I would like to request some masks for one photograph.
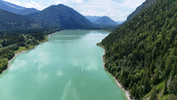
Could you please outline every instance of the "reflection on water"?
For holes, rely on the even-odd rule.
[[[72,67],[81,67],[83,72],[84,70],[88,71],[92,71],[90,72],[95,71],[99,70],[98,69],[99,64],[98,63],[98,59],[94,57],[87,57],[79,59],[74,59],[71,64],[74,66]],[[85,61],[87,62],[84,62]]]
[[[22,67],[25,67],[26,66],[26,62],[23,60],[16,59],[14,62],[16,64],[12,64],[10,70],[11,71],[15,71]]]
[[[58,70],[56,74],[60,77],[64,76],[63,75],[63,71],[62,70]]]
[[[96,46],[96,43],[101,42],[102,39],[108,35],[108,33],[103,31],[74,30],[67,30],[69,31],[64,31],[51,35],[48,42],[41,44],[34,49],[28,52],[22,54],[15,58],[12,62],[11,67],[0,76],[0,96],[2,100],[63,100],[126,100],[124,94],[117,86],[112,76],[106,72],[103,68],[103,63],[102,59],[103,53],[103,49]]]

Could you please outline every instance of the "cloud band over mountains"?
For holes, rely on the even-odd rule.
[[[109,16],[116,21],[120,21],[125,20],[128,15],[135,10],[137,6],[141,5],[145,0],[34,0],[3,0],[9,2],[22,6],[29,8],[33,7],[39,10],[41,10],[51,5],[53,5],[60,4],[60,3],[64,4],[73,8],[79,12],[84,15],[99,16]]]

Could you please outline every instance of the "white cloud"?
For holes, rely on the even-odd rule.
[[[78,5],[72,7],[79,11],[84,15],[100,16],[104,16],[105,15],[111,17],[113,19],[118,21],[119,20],[125,20],[127,16],[137,8],[137,6],[139,6],[143,2],[146,0],[125,0],[122,2],[115,1],[109,0],[96,0],[98,1],[92,0],[87,0],[89,1],[83,4],[78,6]],[[124,15],[121,14],[124,13]],[[85,10],[84,8],[85,6]]]
[[[83,3],[83,1],[81,0],[70,0],[74,3]]]
[[[37,2],[29,0],[26,1],[18,0],[13,1],[15,0],[3,0],[14,4],[28,8],[35,8],[39,10],[41,10],[45,8],[47,6],[44,6],[41,4]]]
[[[71,61],[71,64],[75,67],[81,67],[81,72],[85,71],[94,72],[92,71],[97,71],[98,69],[98,63],[97,58],[93,57],[87,57],[85,58],[81,58],[82,60],[79,59],[73,59],[75,60]],[[84,59],[86,61],[88,62],[86,63],[82,62],[82,61]]]
[[[11,65],[10,69],[11,71],[15,71],[22,67],[25,67],[26,63],[24,60],[21,60],[17,59],[13,62],[15,63]]]
[[[63,76],[63,71],[62,70],[58,70],[56,74],[58,74],[56,75],[60,77]]]
[[[55,0],[55,2],[54,0],[55,4],[63,4],[68,0]]]
[[[35,51],[38,49],[35,49],[31,51],[27,54],[27,57],[35,57],[35,59],[33,59],[34,63],[38,64],[37,65],[37,69],[40,70],[45,67],[49,65],[50,63],[50,54],[52,53],[48,52],[41,52]]]
[[[72,89],[71,85],[72,87],[72,81],[70,80],[65,86],[62,96],[60,100],[65,100],[68,94],[69,91],[70,93]]]
[[[66,84],[64,89],[63,92],[62,96],[61,96],[60,100],[68,100],[69,99],[70,100],[72,98],[74,100],[80,100],[78,94],[77,90],[74,85],[73,83],[72,85],[72,80],[69,80],[67,84]]]
[[[36,82],[40,85],[44,84],[47,80],[48,82],[49,76],[47,73],[42,72],[38,72],[35,78],[34,77],[35,82]]]
[[[24,7],[31,8],[35,8],[41,10],[45,7],[33,1],[28,2],[30,3],[22,3],[26,6]]]
[[[16,0],[3,0],[17,5],[20,5],[22,3],[20,1]]]
[[[122,7],[126,7],[132,9],[138,8],[136,7],[140,5],[141,5],[143,1],[146,1],[144,0],[125,0],[124,2],[120,4]]]
[[[137,8],[137,6],[138,6],[144,2],[146,0],[37,0],[33,1],[29,0],[5,0],[5,1],[11,2],[18,5],[28,7],[28,8],[32,7],[36,8],[40,10],[44,9],[44,8],[54,4],[64,4],[68,6],[73,8],[79,12],[84,15],[99,16],[108,16],[112,18],[112,19],[117,21],[121,20],[125,20],[127,16]]]
[[[87,36],[94,36],[103,35],[105,34],[97,33],[89,33],[91,34],[87,34]]]

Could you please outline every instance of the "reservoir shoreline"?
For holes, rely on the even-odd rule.
[[[11,61],[16,57],[22,53],[27,52],[30,50],[34,49],[39,45],[48,41],[49,41],[50,35],[52,35],[56,33],[55,31],[54,33],[47,35],[46,39],[47,37],[47,41],[41,42],[37,45],[36,44],[33,48],[26,50],[21,51],[15,54],[13,58],[8,61],[8,65],[6,70],[3,71],[3,72],[7,70],[9,67],[10,69],[11,63]],[[130,94],[129,91],[124,89],[122,85],[118,82],[114,76],[110,73],[116,82],[120,89],[122,89],[125,93],[126,91],[126,96],[128,100],[132,100],[130,98]],[[105,59],[103,58],[104,69],[108,72],[106,68],[105,67]],[[105,55],[105,51],[104,47],[100,46],[101,47],[102,47],[104,51],[104,55]],[[124,93],[123,94],[124,96]]]
[[[106,51],[104,47],[104,46],[99,43],[97,43],[97,46],[101,47],[104,51],[103,58],[102,56],[103,63],[103,67],[105,70],[106,71],[110,74],[111,74],[114,79],[116,82],[119,88],[124,91],[126,96],[128,100],[132,100],[131,97],[129,90],[126,90],[116,78],[105,68],[105,61],[104,56],[106,52]]]
[[[113,77],[109,74],[103,70],[103,65],[103,61],[100,61],[100,56],[102,58],[104,52],[95,45],[97,43],[109,34],[106,32],[82,30],[65,30],[67,31],[53,33],[54,35],[50,34],[45,37],[45,41],[50,40],[44,44],[38,45],[33,45],[30,49],[22,51],[22,49],[17,50],[13,58],[9,62],[9,67],[11,67],[2,74],[1,83],[1,88],[9,87],[5,94],[12,93],[10,97],[5,95],[3,95],[4,100],[8,100],[8,98],[18,98],[22,99],[27,97],[27,100],[48,100],[48,98],[53,98],[53,100],[61,100],[59,99],[71,100],[72,97],[73,100],[77,100],[78,98],[82,100],[90,100],[90,95],[93,100],[97,100],[101,99],[106,100],[110,99],[111,100],[127,100],[125,92],[120,89],[115,82]],[[28,91],[37,91],[32,93],[33,97],[29,96]],[[17,88],[23,91],[16,92]],[[55,94],[58,93],[57,99],[53,94]],[[52,94],[48,93],[48,91],[52,91]],[[41,98],[40,94],[41,95],[45,98]],[[100,64],[102,67],[99,67]],[[22,87],[26,87],[25,89]],[[39,91],[43,91],[42,93]],[[78,35],[71,35],[76,34]],[[3,91],[0,92],[4,93]]]
[[[10,68],[10,64],[13,59],[22,53],[23,53],[36,48],[37,46],[41,44],[49,41],[49,39],[50,35],[52,35],[56,33],[56,32],[53,33],[48,35],[47,36],[47,41],[41,42],[37,45],[36,44],[33,48],[26,50],[25,50],[18,52],[14,55],[14,57],[9,60],[8,61],[7,69],[5,69],[2,73],[8,69]]]

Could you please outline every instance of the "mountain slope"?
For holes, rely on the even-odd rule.
[[[0,1],[0,9],[5,10],[10,12],[17,13],[25,9],[25,7],[18,6],[8,2],[1,0]]]
[[[29,18],[25,17],[21,15],[16,14],[2,10],[0,10],[0,28],[1,32],[3,30],[17,30],[32,29],[38,29],[43,28],[40,24]]]
[[[146,0],[143,4],[139,6],[136,10],[127,17],[127,22],[128,22],[133,19],[136,15],[140,14],[143,10],[145,10],[153,5],[157,0]]]
[[[136,16],[145,10],[150,7],[159,0],[146,0],[145,2],[138,7],[137,7],[135,11],[133,12],[128,16],[126,21],[118,26],[119,28],[124,25],[130,21]]]
[[[0,9],[14,13],[24,15],[36,12],[38,12],[38,10],[34,8],[27,8],[16,5],[2,0],[0,0]]]
[[[27,15],[33,13],[39,12],[40,11],[34,8],[27,8],[19,12],[18,13],[18,14],[23,15]]]
[[[92,22],[94,22],[100,18],[102,17],[99,16],[85,16],[86,18]]]
[[[115,21],[119,24],[121,24],[125,22],[126,21]]]
[[[117,23],[110,18],[106,16],[104,16],[100,18],[94,22],[95,24],[103,26],[115,26],[119,24]]]
[[[87,28],[92,26],[92,23],[87,19],[83,16],[73,9],[64,5],[60,4],[58,5],[54,5],[49,7],[45,9],[40,12],[34,13],[26,16],[31,17],[41,22],[47,27],[52,28],[56,28],[61,27],[66,29],[71,28]]]
[[[116,77],[116,78],[125,88],[130,90],[131,95],[136,99],[145,99],[149,98],[151,100],[172,100],[172,98],[177,98],[177,50],[177,5],[176,7],[177,1],[175,0],[158,0],[153,6],[139,14],[130,21],[110,34],[100,43],[106,48],[106,54],[104,55],[105,63],[105,68]]]

